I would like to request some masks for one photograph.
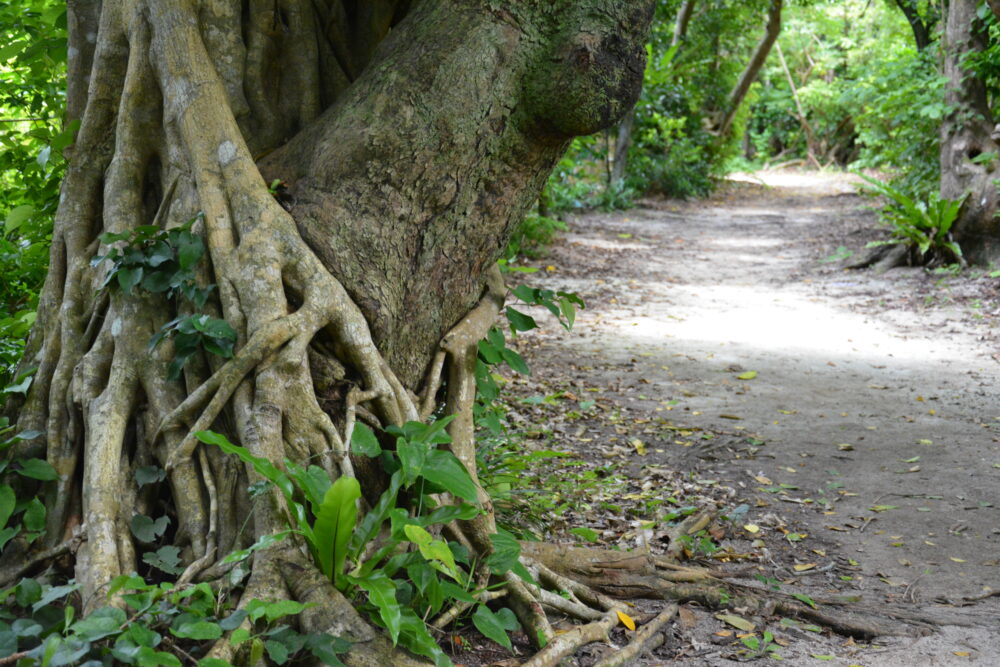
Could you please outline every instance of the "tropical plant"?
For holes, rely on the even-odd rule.
[[[952,229],[966,197],[955,200],[944,199],[932,193],[927,201],[916,201],[892,186],[862,174],[857,174],[868,183],[863,188],[872,194],[882,196],[890,201],[879,211],[881,221],[890,227],[892,239],[870,242],[869,247],[902,244],[914,252],[917,263],[950,263],[962,261],[962,249],[952,238]]]
[[[362,491],[356,478],[343,476],[332,482],[324,469],[314,465],[306,467],[285,459],[285,472],[266,459],[254,455],[219,434],[208,431],[198,433],[197,438],[238,457],[278,489],[285,501],[290,530],[304,539],[320,571],[341,591],[353,599],[367,598],[362,605],[374,622],[386,629],[393,641],[444,666],[451,663],[434,639],[431,619],[455,604],[472,609],[471,620],[484,635],[509,648],[511,644],[506,631],[520,627],[509,608],[493,611],[480,600],[487,591],[475,584],[470,573],[474,564],[466,547],[437,538],[431,533],[454,521],[472,519],[480,514],[476,485],[463,465],[450,451],[439,447],[452,441],[445,428],[452,420],[451,416],[428,424],[417,422],[387,428],[384,435],[395,437],[394,447],[384,449],[373,431],[364,424],[356,424],[352,444],[353,454],[378,461],[389,480],[381,496],[359,522],[357,505]],[[495,549],[486,562],[495,575],[513,569],[527,579],[532,578],[516,560],[520,551],[516,541],[505,532],[491,536]],[[452,494],[458,503],[441,503],[442,494]]]

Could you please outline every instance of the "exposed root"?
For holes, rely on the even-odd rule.
[[[607,612],[600,620],[577,627],[572,630],[558,635],[550,640],[543,649],[530,659],[522,664],[522,667],[554,667],[564,658],[570,655],[586,644],[597,641],[606,641],[608,634],[619,622],[617,612]]]
[[[663,628],[673,617],[677,613],[678,607],[677,603],[669,605],[652,620],[641,627],[628,645],[617,651],[609,657],[597,663],[594,667],[619,667],[629,664],[644,653],[655,648],[664,641],[660,632]]]

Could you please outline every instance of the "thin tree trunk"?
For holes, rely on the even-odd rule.
[[[671,47],[678,47],[686,37],[689,26],[697,0],[685,0],[679,10],[671,43]]]
[[[823,168],[817,159],[815,153],[815,138],[813,130],[807,120],[806,115],[800,100],[795,82],[784,57],[780,44],[777,44],[777,53],[779,57],[782,68],[786,76],[797,110],[797,117],[805,135],[807,148],[807,155],[810,162],[817,168]]]
[[[635,111],[630,111],[619,125],[615,145],[612,173],[610,177],[609,186],[613,186],[624,179],[626,174],[628,154],[632,144],[632,132],[635,122]],[[674,58],[686,36],[697,0],[685,0],[679,10],[671,43],[671,48],[675,49]]]
[[[902,12],[910,25],[913,33],[917,50],[923,52],[934,40],[934,36],[931,30],[935,21],[926,22],[922,19],[913,0],[895,0],[896,4]],[[1000,7],[1000,1],[996,0],[991,0],[991,6]]]
[[[761,70],[781,31],[781,15],[783,7],[783,0],[772,0],[768,13],[768,20],[764,37],[760,42],[728,99],[726,112],[718,128],[718,134],[723,137],[727,136],[730,130],[741,105],[752,84]]]

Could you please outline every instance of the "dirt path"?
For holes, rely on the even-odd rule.
[[[729,527],[723,546],[759,542],[787,585],[859,595],[869,602],[906,602],[947,613],[960,598],[1000,590],[1000,407],[997,400],[995,326],[1000,319],[995,279],[938,275],[907,269],[880,275],[842,270],[836,262],[822,262],[842,246],[857,250],[879,233],[845,176],[770,172],[729,186],[713,201],[697,203],[653,202],[627,213],[581,216],[547,258],[543,286],[581,293],[588,305],[573,332],[563,333],[553,324],[524,342],[536,378],[517,389],[524,394],[563,392],[604,402],[603,416],[575,429],[562,428],[560,444],[587,457],[619,461],[639,479],[653,471],[683,471],[694,491],[732,488],[749,513]],[[930,638],[880,641],[891,648],[864,648],[784,627],[774,630],[790,644],[781,651],[790,664],[823,664],[810,655],[836,656],[826,664],[905,665],[1000,664],[999,598],[993,597],[968,610],[973,618],[993,618],[992,630],[950,626]],[[674,650],[656,654],[689,664],[724,665],[740,642],[711,634],[725,625],[707,616],[689,631],[686,649],[679,633]],[[609,525],[607,517],[592,519],[597,532]],[[609,406],[614,406],[617,422],[608,423]],[[706,645],[705,629],[719,644]]]

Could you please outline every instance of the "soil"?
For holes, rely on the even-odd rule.
[[[528,309],[543,329],[519,337],[519,346],[532,368],[532,377],[510,382],[514,395],[533,402],[524,421],[545,419],[544,446],[570,452],[619,483],[610,494],[550,516],[558,528],[587,527],[591,540],[621,548],[663,547],[663,512],[688,502],[716,503],[723,517],[708,530],[716,547],[688,549],[693,559],[768,578],[783,590],[819,599],[846,595],[870,605],[902,604],[936,618],[941,627],[925,637],[884,637],[869,645],[775,618],[752,618],[755,636],[770,630],[787,664],[882,665],[1000,664],[1000,504],[1000,403],[996,400],[998,284],[985,270],[956,273],[903,267],[883,274],[842,268],[885,232],[844,174],[776,171],[737,176],[706,202],[647,200],[631,211],[578,216],[525,283],[577,293],[588,303],[571,332],[563,331],[543,309]],[[736,628],[691,604],[678,616],[664,646],[639,664],[718,665],[752,658]],[[595,645],[583,666],[611,648]],[[636,614],[657,608],[643,602]]]

